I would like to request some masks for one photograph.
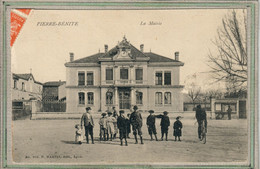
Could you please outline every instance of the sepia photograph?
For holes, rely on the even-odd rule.
[[[177,6],[151,7],[139,6],[135,3],[125,6],[121,3],[122,7],[112,6],[79,8],[74,6],[56,7],[51,9],[43,7],[12,7],[6,9],[8,41],[9,56],[6,82],[10,107],[6,110],[6,126],[8,126],[6,155],[7,159],[7,166],[36,166],[48,167],[54,165],[92,167],[118,167],[177,168],[181,166],[190,167],[199,166],[203,167],[254,168],[254,148],[256,114],[255,103],[255,64],[255,36],[254,14],[251,6],[242,3],[238,5],[211,7]]]

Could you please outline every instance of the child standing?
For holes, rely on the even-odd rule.
[[[81,128],[79,124],[77,124],[75,125],[76,131],[75,139],[76,143],[81,144],[82,144],[83,139],[82,132]]]
[[[147,119],[146,123],[148,128],[148,132],[151,138],[152,141],[153,139],[153,135],[152,137],[153,133],[157,142],[158,141],[157,137],[156,133],[157,134],[156,130],[155,121],[155,116],[153,115],[154,111],[152,110],[147,111],[151,114],[147,117]]]
[[[166,137],[166,141],[168,141],[168,128],[170,125],[170,121],[168,115],[167,116],[168,112],[166,110],[165,112],[164,110],[163,115],[158,115],[155,117],[160,118],[161,118],[161,124],[160,122],[161,128],[161,135],[162,133],[161,138],[162,142],[163,141],[164,133]]]
[[[124,110],[121,110],[119,111],[120,115],[117,119],[117,125],[119,130],[119,134],[121,145],[122,147],[123,143],[123,139],[125,140],[125,144],[126,146],[128,145],[127,142],[126,135],[127,129],[126,118],[122,115],[124,114]]]
[[[107,127],[108,135],[107,139],[109,139],[109,134],[110,136],[110,140],[112,141],[114,133],[114,124],[116,121],[116,119],[112,116],[112,112],[110,111],[108,111],[107,123]]]
[[[107,129],[107,122],[106,113],[103,113],[101,114],[102,116],[99,121],[100,129],[100,142],[103,138],[104,141],[106,141]]]
[[[127,116],[126,120],[127,130],[127,138],[131,138],[129,136],[129,133],[131,133],[131,129],[130,120],[130,115],[132,115],[128,113]]]
[[[182,124],[180,120],[179,121],[180,116],[179,115],[176,119],[175,123],[174,121],[174,126],[173,127],[174,131],[173,135],[175,136],[175,142],[177,139],[178,136],[178,141],[181,141],[180,138],[182,135]]]

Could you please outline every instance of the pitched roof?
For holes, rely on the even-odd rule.
[[[150,57],[149,63],[150,62],[181,62],[164,56],[159,55],[155,53],[149,52],[150,53],[145,53],[146,56]]]
[[[65,81],[49,81],[51,82],[47,82],[42,85],[45,87],[57,87],[66,83]]]
[[[97,59],[103,55],[105,54],[103,53],[98,53],[90,56],[75,60],[71,62],[68,63],[97,63],[100,61]]]
[[[150,52],[145,53],[143,52],[142,52],[134,46],[128,42],[124,36],[123,41],[120,42],[114,47],[107,52],[105,53],[98,53],[90,56],[75,60],[68,63],[98,63],[102,60],[98,60],[104,58],[104,59],[108,58],[107,59],[114,57],[118,52],[121,44],[122,45],[125,46],[129,49],[130,47],[131,52],[131,56],[129,56],[133,59],[138,58],[142,58],[147,59],[148,62],[178,62],[183,64],[182,62],[163,56]]]
[[[38,81],[36,81],[31,73],[23,74],[17,74],[13,73],[13,78],[22,79],[27,80],[27,82],[32,75],[33,78],[35,83],[42,85],[42,83]]]
[[[30,74],[17,74],[13,73],[13,76],[21,79],[27,80],[33,75],[29,73]]]

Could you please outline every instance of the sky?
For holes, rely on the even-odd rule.
[[[109,49],[113,47],[126,36],[130,43],[139,49],[140,44],[144,44],[144,51],[147,52],[151,51],[169,58],[174,58],[174,52],[179,51],[180,53],[179,60],[185,63],[180,72],[180,76],[181,84],[183,84],[186,78],[195,73],[206,72],[210,70],[207,65],[209,49],[214,52],[214,46],[211,41],[215,39],[217,30],[221,25],[221,20],[228,13],[228,9],[177,9],[175,10],[33,10],[28,17],[11,50],[11,64],[13,73],[30,73],[30,68],[36,80],[43,83],[49,81],[66,80],[66,69],[64,64],[69,61],[69,53],[73,51],[75,59],[79,59],[99,52],[104,52],[104,44],[107,44]],[[39,26],[38,22],[78,22],[77,26]],[[148,25],[150,21],[161,23],[160,25]],[[144,21],[147,25],[141,25]]]

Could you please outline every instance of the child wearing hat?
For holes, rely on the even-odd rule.
[[[119,111],[120,115],[117,119],[117,124],[119,131],[120,143],[121,141],[121,147],[123,144],[123,139],[125,140],[125,144],[126,146],[128,145],[127,142],[126,136],[127,132],[127,128],[126,119],[123,114],[124,114],[124,110],[121,110]]]
[[[165,140],[168,141],[168,128],[170,125],[170,121],[168,116],[168,112],[166,110],[165,112],[164,110],[163,115],[158,115],[155,117],[160,118],[161,118],[161,124],[160,122],[161,128],[161,139],[163,142],[164,133],[166,138]]]
[[[177,139],[178,136],[178,141],[181,141],[180,138],[182,135],[182,127],[183,127],[181,122],[180,119],[179,121],[180,117],[179,115],[176,119],[175,123],[174,121],[174,126],[173,127],[174,131],[173,135],[175,136],[175,142]]]
[[[106,113],[103,113],[101,114],[102,116],[99,121],[100,129],[100,142],[103,138],[104,141],[106,141],[107,129],[107,122]]]
[[[109,139],[109,134],[110,136],[110,140],[112,141],[114,133],[114,124],[116,121],[116,119],[112,116],[112,112],[110,111],[108,111],[107,124],[107,128],[108,134],[107,139]]]
[[[82,132],[81,128],[79,124],[77,124],[75,125],[76,131],[75,139],[76,143],[81,144],[82,144],[83,139]]]
[[[153,139],[153,135],[152,137],[153,133],[157,142],[158,141],[157,136],[156,128],[155,123],[155,117],[157,116],[153,115],[154,111],[152,110],[147,111],[151,114],[147,117],[147,119],[146,123],[148,128],[148,132],[151,138],[152,141]]]

